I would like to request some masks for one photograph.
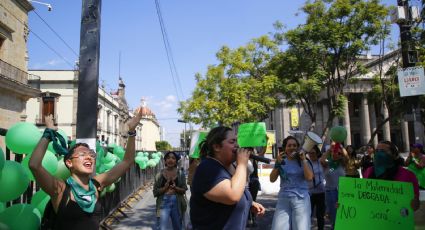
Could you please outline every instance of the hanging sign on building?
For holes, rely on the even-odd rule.
[[[291,128],[293,129],[297,129],[299,126],[299,119],[298,108],[296,107],[292,107],[290,111],[291,123]]]
[[[408,67],[410,68],[400,69],[398,71],[398,79],[399,83],[400,95],[402,97],[420,95],[424,95],[425,93],[425,85],[424,68],[422,67]]]

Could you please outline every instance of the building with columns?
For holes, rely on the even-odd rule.
[[[0,3],[0,128],[7,129],[17,122],[26,120],[27,116],[26,111],[26,102],[31,98],[36,97],[40,94],[39,90],[32,87],[28,84],[27,61],[28,63],[27,42],[29,32],[28,23],[28,13],[35,8],[26,0],[1,0]],[[0,148],[4,149],[5,145],[4,138],[0,138]]]
[[[400,123],[391,123],[387,122],[383,127],[377,127],[383,120],[388,117],[388,110],[383,105],[383,103],[374,103],[369,101],[367,95],[371,91],[373,84],[373,76],[379,73],[379,61],[377,56],[366,56],[364,59],[364,65],[369,71],[365,74],[360,74],[356,76],[357,80],[349,84],[344,88],[344,92],[348,99],[346,103],[344,116],[333,119],[333,125],[340,125],[346,127],[348,134],[345,145],[353,145],[357,148],[367,144],[370,139],[373,132],[377,129],[377,136],[372,140],[375,145],[382,140],[390,140],[396,144],[402,151],[408,151],[410,144],[417,143],[424,143],[424,127],[419,113],[412,114],[412,111],[406,111],[407,115],[399,119]],[[311,121],[309,117],[303,110],[301,105],[297,105],[291,108],[285,107],[285,100],[282,96],[280,99],[281,103],[279,107],[270,112],[269,118],[266,120],[267,128],[276,131],[276,141],[281,145],[283,139],[289,135],[294,135],[302,139],[305,132],[309,130],[311,125]],[[321,135],[325,127],[330,113],[326,102],[327,98],[325,91],[320,94],[320,100],[316,107],[316,121],[314,130],[317,134]],[[387,54],[382,57],[384,63],[382,66],[384,74],[389,68],[393,64],[401,58],[399,50]],[[294,125],[294,120],[298,121]]]
[[[61,129],[72,139],[76,139],[76,123],[78,96],[78,70],[30,70],[31,80],[28,82],[41,90],[40,96],[29,100],[27,106],[28,122],[34,122],[40,129],[44,129],[44,115],[53,114],[59,129]],[[124,147],[127,141],[126,134],[128,130],[125,124],[128,120],[133,115],[127,104],[125,97],[125,84],[120,77],[118,90],[110,93],[108,93],[102,85],[98,90],[97,125],[97,138],[105,145],[114,143]],[[151,111],[150,114],[142,118],[140,124],[136,129],[138,134],[136,138],[136,150],[156,151],[155,142],[160,140],[160,127],[154,115]]]

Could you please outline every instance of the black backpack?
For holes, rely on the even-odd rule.
[[[70,187],[67,182],[66,184],[65,182],[66,186],[62,196],[58,209],[58,213],[55,213],[53,206],[50,200],[47,204],[44,211],[44,214],[41,221],[40,230],[50,230],[57,229],[57,222],[56,224],[58,214],[64,209],[67,202],[69,198],[70,188]]]

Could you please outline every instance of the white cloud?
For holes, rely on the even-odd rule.
[[[54,60],[49,60],[47,63],[48,66],[56,66],[64,63],[64,62],[63,60],[53,59]]]

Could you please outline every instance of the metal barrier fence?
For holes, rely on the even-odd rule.
[[[115,191],[108,193],[99,199],[102,205],[102,216],[101,227],[109,230],[109,226],[105,222],[106,218],[116,211],[118,211],[126,216],[121,208],[128,205],[125,203],[128,198],[132,196],[136,196],[139,189],[150,184],[153,180],[155,176],[162,166],[161,162],[153,168],[147,168],[143,171],[136,163],[122,176],[120,181],[115,184]],[[31,203],[32,195],[40,189],[36,182],[31,181],[26,191],[21,196],[14,200],[5,203],[6,207],[9,207],[14,204],[25,203]],[[13,160],[20,163],[25,155],[22,154],[15,154],[6,147],[5,156],[6,160],[11,160],[12,156],[15,158]],[[7,132],[7,129],[0,128],[0,136],[5,136]],[[115,216],[114,218],[119,221]]]

